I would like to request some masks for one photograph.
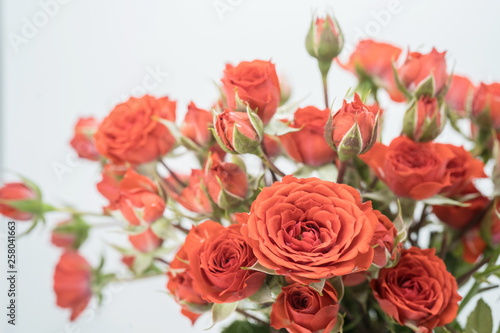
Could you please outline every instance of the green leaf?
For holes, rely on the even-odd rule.
[[[343,332],[344,320],[344,316],[339,313],[338,315],[337,313],[337,322],[336,324],[330,333],[341,333]]]
[[[155,235],[162,239],[166,240],[167,239],[177,239],[177,235],[175,233],[170,220],[163,217],[161,217],[161,218],[151,224],[151,229]]]
[[[264,283],[259,290],[248,298],[249,300],[258,304],[261,304],[272,303],[276,300],[272,297],[271,289],[267,283]]]
[[[238,305],[239,302],[234,302],[232,303],[214,303],[211,310],[213,323],[211,327],[209,329],[211,328],[217,323],[223,320],[228,318],[236,309]]]
[[[322,296],[322,291],[326,282],[326,279],[322,279],[318,282],[310,283],[309,286],[310,287],[315,290]]]
[[[135,257],[134,261],[133,262],[132,269],[136,274],[140,275],[146,271],[153,263],[153,258],[151,255],[143,253],[138,253]]]
[[[497,333],[500,333],[500,324],[497,331]]]
[[[434,75],[432,74],[430,75],[429,75],[427,79],[421,82],[416,89],[414,94],[418,100],[421,96],[426,96],[430,97],[434,96],[435,92],[435,82]]]
[[[251,323],[247,321],[243,321],[237,320],[239,321],[234,321],[232,324],[225,328],[220,332],[225,333],[269,333],[270,329],[269,326],[265,325],[259,325]]]
[[[457,201],[440,195],[437,195],[430,198],[423,200],[423,202],[429,205],[451,205],[455,206],[466,207],[470,206],[470,204]]]
[[[471,333],[492,333],[493,325],[491,309],[483,300],[484,299],[479,299],[475,309],[468,317],[466,326],[465,331]]]
[[[302,127],[297,128],[293,127],[290,127],[288,122],[284,122],[281,120],[276,119],[272,119],[266,126],[264,132],[267,134],[273,135],[280,136],[290,133],[295,132],[302,130]]]

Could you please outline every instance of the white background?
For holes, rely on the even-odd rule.
[[[75,163],[68,144],[74,123],[79,116],[92,115],[103,118],[116,102],[139,90],[152,68],[164,72],[148,93],[168,96],[179,101],[179,110],[183,113],[188,102],[193,99],[199,106],[208,108],[218,95],[213,82],[219,80],[225,63],[257,59],[272,59],[280,73],[285,74],[292,86],[295,99],[305,98],[304,102],[322,107],[321,87],[315,61],[305,52],[304,39],[314,8],[332,8],[344,31],[347,45],[354,45],[361,35],[427,52],[433,46],[448,51],[449,67],[475,81],[500,81],[500,19],[500,1],[473,1],[441,0],[399,1],[398,12],[380,17],[381,10],[387,12],[390,1],[382,0],[320,1],[218,0],[219,6],[230,6],[225,12],[216,11],[213,0],[141,0],[66,0],[44,23],[43,5],[37,0],[5,0],[1,10],[2,92],[1,152],[4,167],[30,177],[42,187],[47,200],[54,203],[70,203],[83,210],[97,211],[104,202],[95,189],[100,174],[96,166],[84,161]],[[65,332],[202,332],[211,322],[205,316],[192,329],[188,320],[179,314],[179,307],[164,293],[165,277],[131,283],[116,291],[103,308],[68,326],[69,311],[57,308],[52,290],[52,272],[61,251],[50,245],[48,229],[39,230],[19,241],[18,324],[12,332],[60,333]],[[106,250],[105,241],[119,241],[124,235],[100,232],[92,234],[93,240],[81,250],[96,265],[98,255]],[[330,77],[331,95],[341,99],[354,81],[352,76],[336,67]],[[392,107],[387,110],[390,127],[389,137],[399,131],[402,108]],[[27,35],[23,27],[34,21],[43,26]],[[487,300],[498,310],[499,294],[497,290]],[[5,300],[5,281],[0,275],[0,300]],[[4,310],[0,310],[0,329],[6,323]],[[2,243],[0,267],[4,272],[4,243]],[[51,226],[65,216],[57,216],[48,220]],[[16,47],[12,38],[26,38]]]

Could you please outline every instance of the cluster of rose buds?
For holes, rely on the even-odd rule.
[[[444,326],[440,332],[482,332],[477,320],[470,320],[464,329],[456,319],[458,312],[477,294],[492,287],[500,245],[500,83],[475,84],[465,76],[450,75],[445,52],[404,52],[400,47],[371,40],[361,40],[346,62],[339,61],[345,40],[335,17],[314,17],[306,37],[307,52],[318,61],[325,100],[324,107],[292,103],[289,84],[278,76],[274,62],[262,60],[245,61],[235,65],[227,64],[220,80],[220,95],[210,108],[187,100],[184,119],[178,122],[177,113],[183,106],[169,97],[141,96],[117,105],[102,121],[89,117],[78,120],[70,143],[81,158],[96,162],[101,168],[101,179],[95,186],[106,201],[100,212],[81,212],[73,207],[58,207],[45,203],[40,188],[26,178],[0,186],[0,213],[16,221],[32,221],[27,233],[53,211],[68,215],[52,227],[51,242],[63,251],[53,273],[57,306],[71,310],[70,320],[77,320],[94,297],[101,302],[105,286],[120,281],[117,273],[106,273],[104,257],[94,266],[81,255],[93,228],[104,227],[118,231],[108,245],[119,253],[128,280],[159,275],[167,279],[166,288],[185,316],[194,324],[204,313],[211,312],[214,323],[227,319],[234,311],[238,317],[223,332],[267,332],[273,329],[292,333],[369,332],[429,332]],[[358,83],[337,108],[329,104],[328,72],[335,63],[357,76]],[[471,126],[471,150],[447,142],[442,133],[447,120],[461,135],[459,121]],[[402,125],[386,118],[383,111],[393,106],[379,103],[385,93],[393,102],[406,104]],[[380,142],[384,126],[401,126],[401,134],[386,144]],[[469,280],[475,281],[463,300],[457,290]],[[493,193],[483,193],[477,179],[492,183]],[[488,312],[487,306],[480,305],[471,318]],[[429,224],[439,227],[429,228],[430,237],[420,237]],[[492,172],[484,166],[491,160]]]

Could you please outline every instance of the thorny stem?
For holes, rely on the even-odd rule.
[[[155,257],[154,260],[161,262],[167,265],[171,265],[169,264],[171,263],[161,258]]]

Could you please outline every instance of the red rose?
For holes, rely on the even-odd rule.
[[[392,63],[397,61],[402,51],[399,47],[394,46],[390,44],[377,42],[369,39],[360,41],[351,55],[347,64],[341,64],[342,67],[350,71],[356,75],[361,79],[368,77],[377,85],[388,89],[392,99],[398,102],[404,101],[404,97],[397,88],[395,82]]]
[[[177,202],[190,211],[202,214],[209,214],[213,211],[212,204],[205,190],[205,176],[203,171],[198,169],[192,169],[190,177],[181,177],[183,181],[187,181],[187,185],[184,187],[171,177],[166,182],[170,185],[167,187],[168,195],[176,202]]]
[[[236,96],[241,100],[248,103],[251,109],[255,111],[266,125],[276,112],[280,101],[280,87],[274,64],[267,61],[255,60],[251,62],[242,62],[235,67],[227,63],[224,73],[224,77],[222,78],[223,88],[227,101],[228,108],[234,109],[238,108]]]
[[[92,268],[86,260],[76,252],[64,252],[61,256],[56,266],[54,276],[54,289],[56,296],[56,301],[58,306],[64,308],[69,308],[71,312],[70,320],[73,321],[82,313],[88,304],[92,296],[91,286]]]
[[[99,125],[98,121],[92,117],[87,118],[80,118],[75,126],[74,131],[74,135],[70,142],[70,144],[77,153],[79,157],[95,161],[99,161],[100,155],[95,146],[95,141],[93,137],[97,130]]]
[[[146,95],[141,98],[130,98],[127,102],[117,105],[103,121],[99,127],[95,137],[97,150],[103,155],[109,158],[115,163],[128,162],[134,164],[139,164],[149,162],[156,159],[170,151],[175,146],[175,139],[164,124],[160,123],[160,119],[171,121],[175,121],[175,116],[176,102],[170,101],[168,97],[158,98]]]
[[[23,183],[15,182],[4,184],[0,189],[0,214],[18,221],[24,221],[29,220],[33,218],[33,214],[31,213],[21,211],[9,205],[9,201],[15,202],[24,200],[35,199],[36,195],[34,191]]]
[[[474,85],[468,78],[461,76],[457,75],[453,75],[449,89],[445,97],[445,100],[448,105],[458,116],[463,117],[467,116],[467,112],[469,108],[468,101],[473,93],[474,89]]]
[[[165,209],[165,203],[158,193],[158,189],[151,179],[138,173],[132,169],[127,170],[124,175],[122,167],[111,165],[107,165],[103,171],[103,180],[96,185],[100,193],[108,199],[110,203],[105,209],[115,211],[119,210],[125,219],[132,225],[140,225],[149,224],[155,221],[162,216]]]
[[[326,282],[321,295],[311,287],[296,283],[282,288],[282,292],[279,294],[275,303],[273,303],[270,318],[270,325],[277,330],[284,328],[291,333],[330,333],[337,323],[337,316],[339,307],[337,291],[332,287],[330,283]]]
[[[182,307],[181,313],[191,320],[193,324],[202,313],[194,312],[195,308],[199,309],[209,304],[193,287],[193,281],[189,273],[188,256],[183,246],[178,251],[175,257],[170,264],[170,269],[167,273],[168,281],[167,288],[174,298]]]
[[[434,47],[431,52],[427,54],[423,54],[418,52],[413,52],[409,53],[403,65],[398,70],[398,74],[403,84],[411,91],[415,91],[419,84],[427,80],[430,76],[434,76],[434,94],[438,94],[444,87],[448,78],[446,67],[445,52],[439,53]]]
[[[481,83],[479,87],[476,88],[473,99],[472,108],[472,115],[480,126],[486,128],[492,127],[497,130],[500,130],[500,83],[485,84]]]
[[[235,224],[225,228],[221,224],[211,221],[206,221],[198,226],[192,228],[186,239],[184,247],[188,255],[190,275],[193,279],[193,285],[203,298],[213,303],[228,303],[237,301],[248,297],[255,293],[261,286],[265,278],[265,274],[254,270],[242,269],[242,267],[252,267],[257,261],[250,247],[245,241],[240,232],[241,224]]]
[[[208,193],[213,202],[225,209],[224,205],[230,205],[233,200],[238,202],[246,198],[248,189],[247,173],[236,164],[227,162],[222,162],[217,155],[211,155],[205,167],[205,181]]]
[[[443,222],[456,229],[460,229],[464,227],[478,214],[485,208],[489,201],[488,198],[484,197],[471,183],[469,186],[453,198],[459,200],[464,196],[473,195],[471,199],[464,201],[469,206],[464,207],[452,205],[446,205],[440,206],[438,205],[432,206],[433,213]]]
[[[375,228],[373,239],[371,244],[374,249],[374,254],[373,263],[378,266],[381,267],[385,266],[389,260],[394,260],[396,257],[396,244],[394,244],[395,240],[397,236],[397,230],[393,223],[384,215],[378,210],[373,210],[378,219],[378,222]]]
[[[370,39],[366,39],[359,42],[346,64],[341,64],[342,67],[350,71],[360,77],[366,76],[367,75],[376,80],[380,80],[385,81],[386,77],[393,76],[393,69],[392,65],[399,57],[402,51],[400,48],[387,43],[377,42]]]
[[[206,146],[211,140],[212,136],[209,130],[209,128],[213,122],[212,114],[208,111],[199,108],[192,102],[188,105],[188,110],[186,114],[183,122],[181,126],[181,134],[188,138],[200,146]]]
[[[452,158],[447,162],[446,167],[447,170],[450,175],[450,179],[451,185],[443,189],[442,192],[449,196],[460,194],[467,187],[472,183],[473,179],[487,177],[484,171],[484,164],[482,161],[475,158],[461,146],[456,146],[449,144],[439,144],[439,150],[449,150],[452,154]]]
[[[458,287],[454,277],[446,269],[444,262],[435,255],[435,249],[422,249],[414,247],[407,250],[403,250],[398,264],[394,267],[381,269],[377,279],[372,280],[370,284],[375,297],[383,310],[386,313],[400,324],[407,326],[418,332],[426,333],[432,332],[433,328],[445,325],[453,321],[457,314],[458,302],[462,298],[457,294]]]
[[[355,189],[349,186],[321,180],[316,178],[297,179],[292,176],[285,176],[281,182],[276,182],[271,186],[263,189],[252,204],[248,221],[242,226],[242,234],[253,249],[260,264],[294,280],[305,284],[325,278],[344,275],[369,268],[373,259],[373,249],[370,245],[374,232],[374,228],[378,221],[372,209],[371,202],[362,203],[360,195]]]
[[[319,166],[333,162],[336,158],[336,153],[329,146],[325,139],[325,127],[329,117],[329,109],[320,110],[312,106],[304,108],[299,108],[294,115],[294,119],[290,126],[296,128],[301,128],[300,131],[289,133],[279,137],[285,150],[291,158],[298,162],[313,166]]]
[[[380,143],[376,143],[368,153],[361,155],[360,158],[369,165],[379,178],[383,180],[394,193],[399,196],[412,198],[416,200],[422,200],[433,196],[437,194],[446,187],[451,185],[450,179],[450,175],[446,167],[448,162],[453,156],[450,152],[444,149],[439,150],[439,145],[432,142],[422,143],[416,143],[406,137],[402,136],[394,139],[388,147]]]
[[[379,134],[378,114],[380,110],[374,108],[370,108],[363,103],[357,93],[355,93],[353,102],[347,103],[344,99],[342,108],[335,113],[331,122],[331,128],[327,129],[328,133],[332,135],[332,142],[341,160],[346,160],[350,158],[366,152],[370,149],[377,139]]]
[[[139,251],[145,253],[153,251],[162,245],[163,240],[156,235],[150,228],[143,232],[138,234],[133,235],[129,235],[128,238],[133,247]]]
[[[232,153],[237,153],[241,154],[254,152],[260,145],[261,137],[261,133],[258,133],[251,120],[247,112],[239,112],[225,109],[224,112],[216,116],[215,121],[215,128],[221,147]]]

